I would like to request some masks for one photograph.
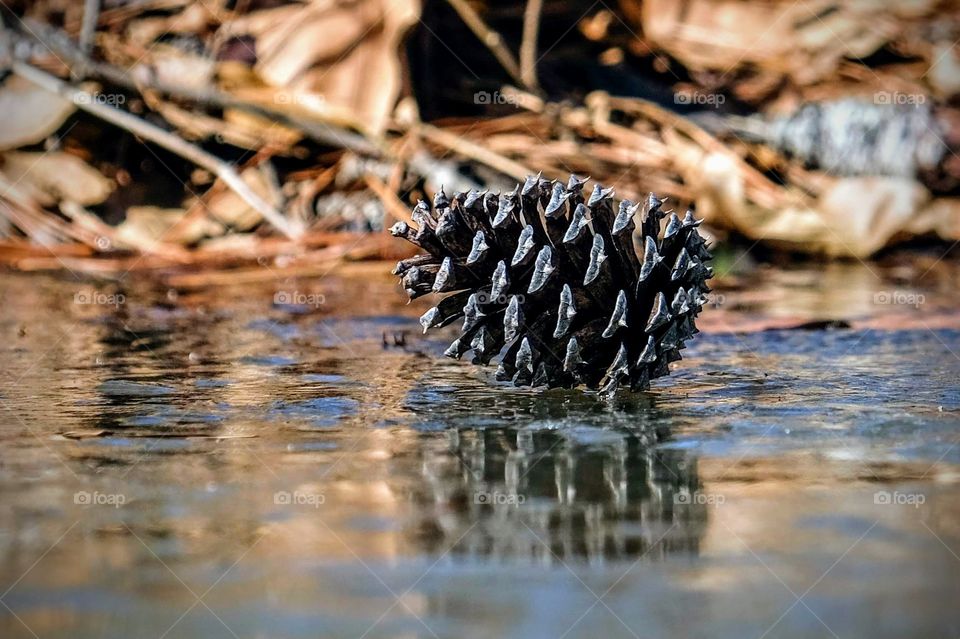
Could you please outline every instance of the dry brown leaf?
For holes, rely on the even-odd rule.
[[[131,70],[132,77],[141,85],[148,86],[156,84],[164,86],[176,86],[187,91],[201,91],[208,88],[212,85],[216,69],[216,62],[208,56],[188,53],[178,48],[166,45],[158,44],[151,47],[149,56],[135,65]]]
[[[404,33],[420,17],[420,0],[358,0],[350,3],[331,0],[316,0],[305,4],[260,11],[225,25],[217,35],[221,38],[245,34],[255,36],[258,61],[254,69],[267,84],[287,89],[290,93],[279,93],[275,99],[279,107],[292,103],[301,110],[311,111],[322,117],[333,112],[343,118],[345,113],[360,128],[375,132],[384,130],[400,91],[401,73],[398,51]]]
[[[695,196],[696,213],[715,228],[734,230],[749,238],[806,252],[865,258],[904,237],[935,233],[945,240],[960,239],[960,200],[953,198],[932,199],[929,191],[914,179],[873,176],[834,178],[821,173],[813,173],[823,190],[816,199],[783,188],[780,195],[781,205],[772,208],[759,205],[749,197],[743,175],[728,155],[721,153],[702,153],[690,150],[678,156],[681,173]]]
[[[187,0],[183,0],[184,9],[174,15],[143,18],[132,21],[127,27],[127,36],[130,41],[144,47],[148,47],[158,38],[166,34],[183,34],[198,33],[204,30],[208,25],[216,20],[216,9],[220,2],[208,0],[200,2],[191,2]]]
[[[919,0],[909,3],[890,3],[879,0],[863,0],[853,3],[837,3],[831,0],[761,2],[737,0],[646,0],[637,8],[638,0],[621,0],[627,14],[639,19],[645,37],[653,44],[671,54],[691,70],[729,72],[749,65],[790,78],[799,85],[807,85],[829,76],[844,58],[861,58],[869,55],[898,35],[902,17],[922,15],[934,9],[934,0]]]
[[[34,152],[9,152],[2,155],[4,173],[41,205],[51,206],[62,200],[72,201],[84,206],[96,205],[103,202],[114,189],[114,183],[78,157],[64,152],[57,151],[44,153]]]
[[[867,257],[890,243],[891,239],[908,228],[916,215],[930,201],[930,194],[925,187],[912,179],[906,178],[867,176],[863,177],[850,177],[837,180],[833,186],[821,195],[817,205],[821,215],[831,230],[823,239],[828,253],[861,257]]]
[[[126,220],[117,227],[115,236],[118,243],[139,247],[157,245],[164,242],[168,243],[191,244],[209,236],[222,234],[223,227],[208,218],[198,216],[183,227],[178,229],[176,236],[171,236],[169,232],[174,225],[181,221],[186,211],[182,209],[167,209],[151,206],[134,206],[127,210]],[[155,246],[157,250],[163,247]]]
[[[932,54],[933,62],[927,72],[923,75],[931,87],[942,97],[948,98],[960,92],[960,57],[953,43],[941,42],[933,47]]]
[[[6,150],[37,143],[54,133],[76,109],[72,103],[42,89],[18,75],[11,75],[0,87],[0,113],[3,119],[3,124],[0,128],[0,150]]]
[[[930,233],[934,233],[941,238],[950,241],[960,240],[960,198],[946,197],[935,198],[916,215],[912,219],[906,228],[908,232],[914,235],[922,235]]]

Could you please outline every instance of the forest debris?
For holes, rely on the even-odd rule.
[[[166,0],[149,9],[172,9],[182,5],[182,11],[166,16],[146,17],[131,21],[127,25],[126,34],[130,41],[145,47],[164,34],[187,34],[199,32],[215,21],[217,17],[212,9],[220,3],[194,2],[187,0]],[[134,11],[137,7],[131,7]]]
[[[65,63],[75,75],[102,78],[114,85],[138,91],[153,91],[178,99],[225,109],[242,110],[264,116],[274,123],[297,129],[305,135],[329,145],[375,154],[382,151],[375,142],[346,129],[341,123],[335,122],[324,112],[311,112],[311,119],[307,120],[289,112],[287,101],[276,97],[276,90],[249,86],[253,75],[249,68],[241,75],[246,79],[237,86],[231,86],[229,93],[210,87],[199,90],[189,89],[177,83],[165,83],[156,77],[141,77],[139,82],[124,68],[107,63],[93,61],[79,50],[64,33],[26,17],[23,21],[29,38],[6,29],[3,35],[9,36],[15,41],[35,43],[44,50],[52,52],[58,61]],[[109,46],[106,50],[116,56],[123,43],[111,34],[101,33],[99,37]],[[150,52],[143,52],[130,59],[126,64],[137,64]],[[221,64],[221,71],[235,68],[227,64]]]
[[[40,142],[55,132],[75,109],[72,103],[48,92],[21,77],[13,75],[7,78],[0,86],[0,111],[4,122],[0,129],[0,151],[11,149]]]
[[[516,83],[533,89],[533,85],[527,83],[527,79],[521,71],[520,66],[512,52],[507,48],[501,35],[489,27],[467,0],[447,0],[468,27],[491,52],[504,69]],[[534,5],[540,4],[538,0],[534,0]]]
[[[941,96],[952,96],[960,93],[960,59],[955,43],[941,42],[934,46],[931,53],[933,62],[924,76],[931,87]]]
[[[534,173],[522,164],[502,156],[479,144],[474,143],[462,137],[428,124],[421,124],[417,129],[424,137],[453,151],[487,165],[509,176],[522,181],[526,176]]]
[[[241,231],[248,231],[258,224],[262,218],[259,212],[232,191],[223,190],[209,197],[206,209],[215,219],[232,228]],[[271,201],[272,194],[268,181],[262,172],[256,168],[251,167],[244,170],[241,174],[242,178],[254,192],[267,201]],[[274,206],[281,206],[281,202],[272,199]]]
[[[192,244],[208,236],[221,234],[223,230],[221,226],[211,219],[202,217],[195,218],[189,225],[178,225],[186,212],[182,209],[168,209],[152,206],[134,206],[128,208],[125,221],[115,228],[117,241],[133,247],[149,248],[148,252],[157,252],[157,243]],[[171,236],[170,231],[177,226],[176,236]]]
[[[952,197],[940,197],[934,199],[916,213],[904,228],[910,235],[921,236],[925,234],[932,233],[948,241],[960,241],[960,198]]]
[[[364,178],[367,185],[380,199],[387,213],[396,220],[404,222],[410,225],[415,223],[406,208],[393,191],[388,188],[376,175],[368,174]]]
[[[824,78],[834,70],[843,58],[863,58],[874,52],[897,33],[897,11],[894,6],[876,2],[838,4],[832,0],[815,0],[811,2],[746,2],[738,0],[644,0],[640,14],[644,35],[655,45],[666,51],[694,71],[716,70],[722,72],[747,66],[753,66],[791,79],[802,86]],[[911,3],[929,8],[935,4],[932,0]],[[633,0],[622,0],[623,5],[632,4]]]
[[[811,166],[823,169],[826,173],[844,175],[881,175],[914,177],[923,172],[935,172],[949,149],[943,139],[947,134],[948,124],[940,120],[932,108],[923,102],[906,104],[870,101],[856,98],[847,98],[834,101],[807,103],[791,113],[774,117],[727,117],[722,120],[739,134],[768,144]]]
[[[351,241],[340,241],[325,248],[315,249],[295,260],[290,260],[285,263],[268,260],[261,256],[256,265],[225,270],[210,270],[191,273],[175,273],[168,275],[165,279],[166,284],[179,289],[188,288],[204,288],[210,286],[228,286],[270,281],[285,277],[305,277],[324,276],[330,273],[335,266],[347,260],[360,260],[385,255],[387,244],[395,246],[393,238],[382,234],[371,234],[363,235],[351,234],[355,239]],[[258,250],[254,245],[251,250]],[[250,254],[250,248],[245,253]]]
[[[68,98],[79,107],[106,121],[154,142],[178,154],[215,174],[256,209],[279,231],[292,238],[301,234],[302,230],[294,226],[290,221],[251,190],[232,167],[209,153],[133,115],[97,101],[89,93],[73,87],[27,64],[14,61],[13,68],[15,72],[48,90]]]
[[[289,89],[295,97],[299,93],[318,96],[319,102],[352,114],[354,121],[373,132],[382,132],[399,95],[401,70],[397,53],[402,36],[420,15],[420,0],[360,0],[347,4],[316,1],[298,5],[257,11],[224,27],[220,37],[248,35],[255,37],[257,60],[253,70],[268,84]],[[311,102],[304,100],[298,105],[309,108]]]
[[[857,257],[867,257],[888,244],[893,237],[908,227],[915,215],[930,199],[930,193],[913,179],[869,176],[838,179],[833,186],[822,194],[818,201],[818,208],[832,232],[823,235],[821,240],[825,245],[826,252],[836,255],[852,254]]]
[[[62,200],[68,200],[87,206],[102,203],[114,189],[114,183],[78,157],[61,151],[45,152],[8,152],[3,154],[1,170],[12,182],[25,189],[36,202],[44,206],[52,206]]]
[[[151,45],[149,58],[138,63],[130,69],[131,76],[138,85],[147,86],[158,84],[162,86],[177,86],[186,91],[202,91],[213,83],[216,71],[215,62],[207,56],[186,52],[174,47],[161,44]]]
[[[519,54],[520,62],[520,74],[523,85],[530,90],[536,90],[539,86],[536,67],[538,60],[538,40],[541,16],[544,0],[528,0],[524,11],[523,30]]]
[[[884,91],[935,96],[945,100],[955,93],[955,71],[951,70],[951,59],[941,57],[943,51],[955,47],[957,4],[925,0],[889,3],[876,0],[848,3],[820,0],[802,2],[750,0],[620,0],[621,9],[643,37],[630,47],[642,56],[662,51],[679,60],[704,93],[716,95],[724,91],[762,110],[796,106],[797,101],[835,99]]]
[[[296,271],[356,258],[357,252],[332,250],[335,242],[357,242],[353,233],[317,235],[332,230],[375,231],[436,191],[498,190],[541,168],[546,179],[586,174],[636,201],[652,191],[668,196],[678,212],[693,204],[716,230],[801,251],[861,256],[918,233],[957,239],[960,160],[952,152],[960,135],[960,114],[949,99],[959,88],[955,8],[928,0],[905,3],[766,0],[627,0],[583,15],[560,0],[499,3],[482,0],[449,0],[429,5],[406,50],[400,40],[421,15],[420,0],[303,0],[296,2],[195,2],[169,0],[129,3],[15,2],[1,36],[11,41],[16,70],[0,88],[0,108],[11,86],[32,96],[12,105],[11,145],[35,145],[60,132],[45,148],[74,156],[115,181],[119,189],[101,205],[50,194],[0,167],[0,237],[3,261],[27,268],[78,268],[99,274],[114,269],[252,269],[260,256]],[[127,130],[116,145],[102,143],[90,114]],[[450,53],[477,73],[443,74]],[[573,52],[581,56],[576,74],[557,74]],[[154,143],[198,165],[196,172],[167,157]],[[681,104],[676,96],[703,96],[731,101]],[[396,248],[372,244],[359,252],[378,257]],[[175,191],[169,199],[155,185],[168,177]],[[757,112],[739,121],[724,114],[744,112],[747,101]],[[856,188],[871,188],[871,197],[853,203]],[[539,79],[549,86],[551,99],[535,93]],[[63,123],[75,107],[63,97],[75,99],[84,110]],[[869,123],[896,124],[881,136]],[[508,87],[492,53],[517,87]],[[30,252],[27,242],[41,243],[50,250]],[[488,92],[488,102],[477,100],[477,88]],[[864,118],[834,117],[857,110]],[[42,91],[20,72],[51,89]],[[890,123],[893,110],[907,118]],[[858,148],[837,143],[864,140]],[[104,125],[104,139],[118,132]],[[886,183],[878,175],[905,179]]]
[[[693,188],[697,213],[716,228],[733,229],[751,239],[783,245],[790,248],[839,256],[868,257],[908,230],[910,235],[951,230],[955,233],[960,226],[960,209],[939,204],[926,217],[920,214],[931,201],[931,194],[921,183],[909,178],[868,176],[839,178],[823,177],[824,188],[816,199],[784,188],[780,205],[768,208],[750,200],[743,178],[728,157],[716,154],[705,154],[685,168],[685,179]]]

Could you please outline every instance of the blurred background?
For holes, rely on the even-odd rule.
[[[553,637],[958,637],[960,584],[960,268],[955,249],[960,237],[960,3],[914,0],[0,0],[0,636],[14,638]],[[653,191],[680,213],[692,207],[714,252],[712,294],[697,322],[702,332],[650,391],[603,400],[579,390],[532,391],[494,382],[493,369],[442,358],[453,332],[420,333],[416,318],[437,300],[431,294],[410,303],[389,270],[415,249],[386,231],[438,191],[506,190],[539,171],[550,180],[585,175],[635,202]]]
[[[409,249],[382,232],[435,190],[508,189],[531,173],[562,180],[574,172],[616,189],[618,196],[637,200],[652,190],[681,210],[693,206],[717,244],[739,247],[764,261],[805,257],[867,259],[894,247],[932,247],[938,257],[959,238],[960,114],[955,107],[960,81],[958,3],[917,0],[906,2],[626,0],[592,1],[369,0],[294,2],[276,0],[39,0],[2,3],[4,76],[0,94],[4,122],[0,128],[0,260],[21,270],[71,269],[91,273],[241,268],[267,261],[281,268],[259,269],[263,278],[323,271],[332,261],[396,257]]]

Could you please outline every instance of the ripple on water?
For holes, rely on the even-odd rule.
[[[280,355],[249,355],[243,357],[240,361],[245,364],[266,367],[283,367],[295,365],[298,361],[294,358]]]
[[[267,413],[267,419],[303,424],[315,428],[330,428],[338,426],[343,419],[357,414],[360,403],[351,398],[340,396],[328,396],[296,401],[274,401]]]
[[[106,381],[99,385],[97,390],[103,395],[111,397],[158,397],[175,393],[175,388],[154,383],[141,382],[119,379],[113,379]]]

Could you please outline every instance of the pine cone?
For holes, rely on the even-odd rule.
[[[703,305],[711,270],[703,262],[711,258],[691,211],[682,219],[672,212],[664,226],[663,202],[652,194],[640,205],[626,200],[613,207],[613,190],[595,185],[588,199],[583,196],[585,180],[572,175],[566,186],[531,175],[524,184],[503,195],[473,191],[456,194],[451,201],[441,189],[432,208],[421,200],[411,212],[417,230],[400,221],[390,230],[428,252],[399,262],[395,271],[411,299],[430,293],[449,294],[420,318],[424,331],[463,319],[460,335],[444,354],[457,358],[472,350],[474,364],[487,364],[505,348],[496,377],[519,385],[571,387],[582,384],[610,395],[623,383],[645,391],[651,379],[669,374],[668,363],[679,360],[684,341],[698,332],[693,321]],[[638,256],[633,237],[639,212],[642,256]]]

